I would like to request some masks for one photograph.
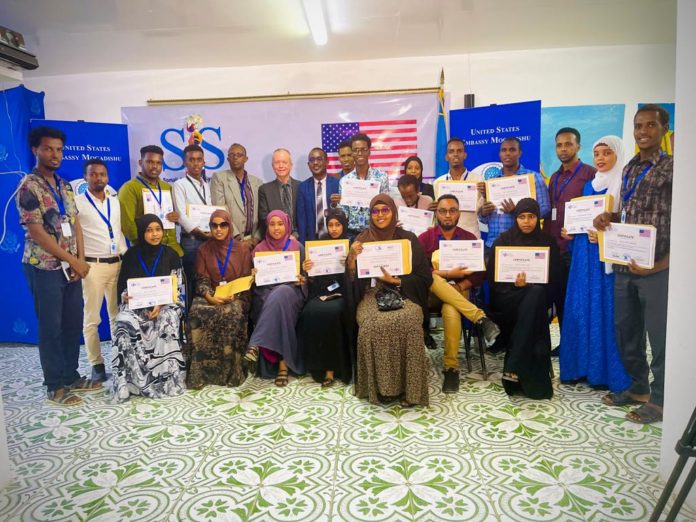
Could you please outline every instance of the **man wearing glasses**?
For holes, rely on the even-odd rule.
[[[443,360],[444,370],[443,393],[457,393],[459,389],[458,354],[462,330],[461,325],[461,315],[475,324],[480,324],[487,344],[492,344],[500,332],[498,326],[485,315],[484,311],[474,305],[466,298],[471,288],[481,285],[485,276],[485,271],[472,272],[463,267],[446,270],[439,270],[439,261],[432,265],[433,253],[440,248],[439,242],[443,240],[477,240],[475,235],[457,226],[460,216],[459,203],[455,195],[446,194],[439,197],[437,201],[436,212],[437,225],[419,236],[419,240],[433,268],[433,282],[430,288],[430,300],[431,308],[441,305],[444,333],[444,356]]]
[[[353,156],[355,163],[355,169],[340,180],[340,185],[339,192],[341,192],[344,185],[344,181],[348,179],[356,179],[374,181],[380,182],[380,193],[384,193],[388,194],[389,190],[388,176],[383,172],[370,166],[368,161],[372,142],[370,138],[366,134],[358,133],[351,137],[351,145]],[[354,237],[369,226],[370,219],[368,207],[346,206],[344,204],[343,208],[348,218],[348,233],[350,237]],[[332,198],[332,203],[337,204],[340,200],[340,196],[337,198]]]
[[[308,168],[313,176],[299,184],[297,207],[297,217],[298,239],[303,244],[308,240],[320,239],[327,231],[326,222],[326,212],[331,201],[331,196],[337,194],[339,190],[339,181],[335,177],[327,176],[327,154],[323,149],[316,147],[308,153]]]
[[[246,148],[236,142],[229,148],[227,157],[231,169],[214,173],[211,182],[212,204],[226,207],[232,217],[234,232],[240,236],[252,249],[261,239],[258,221],[258,195],[259,189],[263,183],[261,179],[246,172],[245,165],[248,159]]]

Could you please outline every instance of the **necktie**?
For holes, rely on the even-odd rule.
[[[317,238],[319,238],[324,231],[324,213],[322,195],[322,183],[320,180],[317,185],[316,196],[316,226]]]
[[[292,198],[290,192],[290,188],[289,184],[281,184],[281,201],[284,211],[288,216],[292,223]]]

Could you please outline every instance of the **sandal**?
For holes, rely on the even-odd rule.
[[[603,396],[601,400],[604,405],[611,406],[640,405],[647,403],[646,402],[635,399],[628,391],[624,391],[618,394],[614,393],[609,393]]]
[[[404,408],[409,408],[414,406],[415,405],[411,403],[405,399],[401,399],[400,402],[401,407]]]
[[[77,406],[83,403],[82,399],[78,396],[70,392],[67,388],[59,388],[58,390],[52,391],[47,392],[47,397],[48,401],[54,404],[64,406]]]
[[[509,372],[504,372],[501,379],[516,383],[519,382],[519,378],[517,374]]]
[[[259,350],[257,346],[250,346],[247,350],[244,355],[244,359],[249,362],[255,363],[258,360]]]
[[[640,424],[651,424],[657,422],[661,422],[663,419],[663,408],[657,405],[647,402],[632,411],[626,414],[626,419],[632,422]]]
[[[278,370],[277,376],[276,377],[274,381],[274,384],[278,387],[284,387],[288,385],[288,370],[286,369],[284,370]]]
[[[327,378],[322,382],[321,387],[324,388],[328,388],[334,385],[335,379],[331,378]]]
[[[81,391],[90,392],[102,390],[103,386],[101,382],[91,380],[86,377],[81,377],[75,381],[68,387],[70,391]]]

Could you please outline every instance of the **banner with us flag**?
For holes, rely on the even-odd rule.
[[[433,178],[438,109],[437,92],[412,94],[358,95],[337,97],[208,104],[170,105],[122,108],[122,119],[128,126],[132,176],[138,172],[139,147],[149,144],[158,144],[165,150],[163,178],[171,181],[184,175],[182,154],[190,134],[186,124],[194,115],[198,124],[197,129],[202,137],[207,173],[228,169],[227,151],[234,142],[246,147],[248,159],[246,166],[248,172],[269,181],[275,178],[271,164],[273,150],[283,147],[291,151],[293,162],[292,176],[300,181],[310,176],[307,164],[308,154],[313,147],[323,147],[330,159],[329,173],[338,173],[337,145],[358,131],[372,138],[371,165],[389,173],[393,183],[399,174],[401,164],[410,155],[419,155],[424,165],[424,178]]]

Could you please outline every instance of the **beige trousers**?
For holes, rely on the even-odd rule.
[[[88,359],[91,365],[103,364],[103,359],[101,353],[98,327],[101,321],[100,314],[104,297],[106,300],[111,332],[113,336],[114,321],[118,313],[117,294],[117,281],[121,262],[111,264],[101,263],[89,263],[90,270],[87,276],[82,282],[84,305],[84,311],[83,332]]]

